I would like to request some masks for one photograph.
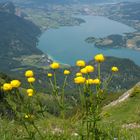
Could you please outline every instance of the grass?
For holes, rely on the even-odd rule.
[[[114,133],[114,136],[118,137],[119,139],[120,140],[124,139],[129,140],[136,139],[134,140],[139,140],[140,136],[139,132],[140,128],[135,127],[133,128],[125,127],[121,127],[128,124],[140,124],[140,117],[139,113],[140,103],[140,91],[139,93],[140,87],[134,89],[134,91],[129,98],[125,101],[112,107],[107,108],[103,110],[103,113],[106,114],[100,124],[101,126],[101,131],[103,131],[105,136],[107,132],[108,133]],[[62,138],[61,133],[63,129],[63,125],[65,122],[65,126],[67,129],[67,138],[65,139],[76,140],[80,140],[79,136],[76,135],[79,133],[79,120],[73,121],[74,119],[70,117],[63,120],[60,118],[50,114],[46,112],[45,115],[45,119],[44,117],[40,118],[36,118],[36,123],[39,129],[45,137],[45,139],[51,140],[62,140]],[[22,140],[27,138],[27,133],[23,127],[18,122],[14,120],[0,119],[0,136],[2,140]],[[45,95],[40,93],[40,98],[43,98],[42,101],[44,98],[44,102],[50,103],[49,99],[50,99],[49,95]],[[35,134],[36,138],[40,140],[39,134]],[[28,127],[33,131],[34,130],[32,127]],[[106,139],[104,140],[108,140],[110,139]]]
[[[111,123],[122,128],[122,129],[126,128],[127,130],[133,134],[136,134],[138,140],[139,138],[140,140],[140,132],[139,134],[140,128],[140,87],[135,87],[129,98],[127,99],[123,102],[111,107],[106,108],[103,110],[103,114],[107,114],[105,118],[104,116],[103,122],[107,123]]]
[[[104,113],[106,112],[110,115],[106,115],[109,117],[104,117],[102,124],[101,122],[102,131],[108,132],[108,131],[112,133],[118,137],[119,134],[123,134],[123,136],[127,137],[127,140],[133,140],[130,138],[135,137],[132,135],[136,135],[135,140],[139,140],[140,136],[139,132],[140,130],[140,129],[136,128],[131,129],[123,128],[122,132],[118,132],[118,134],[116,134],[120,127],[124,124],[134,123],[138,123],[139,121],[139,117],[138,112],[139,114],[140,101],[139,103],[140,98],[140,94],[139,93],[124,102],[115,106],[116,107],[111,107],[103,111]],[[78,122],[76,123],[70,118],[65,119],[65,121],[48,113],[45,114],[46,118],[42,118],[36,119],[36,123],[38,127],[43,134],[48,140],[61,140],[62,136],[61,137],[61,132],[63,129],[63,125],[61,124],[65,123],[68,131],[68,137],[66,138],[72,137],[69,139],[74,140],[79,140],[78,136],[73,136],[78,133],[79,133],[78,126],[79,126]],[[24,128],[17,122],[13,120],[1,119],[0,120],[0,136],[2,140],[21,140],[26,138],[27,134]],[[47,100],[49,99],[48,95],[44,96],[43,94],[39,94],[44,98]],[[40,140],[40,138],[38,134],[36,134],[36,139]],[[55,132],[55,135],[51,135],[54,134]]]
[[[73,139],[72,140],[76,139],[74,137],[76,136],[72,136],[74,133],[75,128],[74,127],[75,126],[73,123],[73,126],[70,124],[70,120],[65,120],[65,121],[53,116],[49,114],[47,114],[45,119],[41,118],[43,119],[36,120],[36,123],[39,129],[46,139],[51,140],[51,138],[55,139],[59,139],[61,140],[61,135],[63,128],[62,124],[64,123],[67,125],[65,126],[68,130],[68,134],[66,134],[73,137]],[[0,130],[0,136],[2,140],[20,140],[25,139],[27,138],[27,134],[24,128],[17,122],[13,120],[9,121],[6,119],[0,119],[0,125],[1,123]],[[36,135],[36,139],[39,140],[41,139],[37,133]],[[35,130],[31,127],[29,127],[31,132]]]

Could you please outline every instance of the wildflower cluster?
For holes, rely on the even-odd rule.
[[[97,54],[94,58],[94,59],[97,64],[94,66],[88,64],[83,60],[78,60],[76,63],[77,68],[78,66],[78,70],[73,76],[73,72],[68,69],[63,69],[63,73],[64,81],[63,79],[61,86],[57,79],[57,72],[59,68],[60,70],[60,64],[56,62],[54,62],[50,65],[50,69],[47,73],[47,77],[51,86],[52,90],[52,96],[54,101],[58,106],[60,110],[60,118],[64,120],[66,117],[66,112],[67,108],[66,103],[66,95],[65,97],[66,88],[69,84],[70,75],[72,75],[73,81],[77,88],[78,94],[79,92],[80,102],[80,106],[81,118],[77,118],[81,120],[81,128],[79,134],[81,137],[81,139],[85,139],[88,140],[93,139],[97,140],[99,136],[98,123],[101,119],[100,112],[101,114],[101,104],[104,91],[106,90],[114,74],[115,73],[119,71],[119,69],[115,66],[112,67],[110,76],[103,81],[102,75],[101,72],[101,67],[102,63],[106,60],[103,54]],[[15,91],[20,103],[23,103],[20,109],[19,106],[17,111],[15,107],[15,112],[20,112],[22,123],[24,126],[29,136],[29,139],[34,139],[34,137],[28,128],[30,125],[35,129],[42,139],[44,139],[38,128],[35,123],[34,119],[36,114],[35,112],[34,105],[32,104],[32,100],[34,97],[35,103],[35,104],[39,104],[38,105],[39,110],[36,111],[41,113],[42,117],[44,117],[44,111],[46,107],[44,107],[38,97],[39,97],[34,87],[34,83],[36,80],[34,73],[32,70],[27,70],[24,74],[28,83],[29,84],[27,90],[26,88],[27,98],[25,102],[20,96],[20,91],[21,82],[18,80],[13,80],[8,83],[4,83],[2,87],[2,88],[5,92],[10,92]],[[63,122],[63,132],[61,132],[65,135],[67,130],[65,122]],[[24,117],[21,113],[22,112],[24,112]]]
[[[28,70],[24,72],[26,73],[24,74],[28,83],[29,84],[27,90],[26,88],[27,97],[26,94],[21,93],[22,90],[20,89],[21,83],[19,80],[12,80],[12,81],[8,83],[4,83],[2,87],[3,91],[12,94],[7,94],[7,101],[13,110],[15,114],[17,119],[24,127],[28,134],[29,138],[30,139],[34,139],[35,135],[35,131],[33,136],[32,131],[30,131],[30,128],[33,127],[39,134],[42,139],[43,139],[43,137],[35,123],[34,119],[37,111],[43,114],[43,110],[40,101],[38,99],[38,95],[37,93],[34,97],[34,101],[32,100],[33,98],[32,96],[36,93],[33,83],[35,82],[34,72],[32,70]],[[40,108],[39,110],[36,110],[34,107],[34,102],[35,102],[36,105],[37,103]],[[15,99],[13,98],[16,97]],[[15,100],[16,99],[18,100]],[[18,107],[15,107],[16,106]],[[24,114],[26,115],[23,115]]]
[[[28,90],[27,88],[27,93],[29,97],[33,96],[34,91],[33,86],[33,84],[35,81],[36,80],[34,76],[34,72],[31,70],[27,70],[25,73],[25,77],[26,77],[29,84],[30,84],[30,88]]]
[[[100,71],[101,63],[103,63],[105,60],[105,56],[104,58],[103,54],[97,54],[94,58],[94,59],[97,64],[97,76],[94,72],[96,68],[94,66],[90,65],[86,65],[86,62],[82,60],[78,60],[75,65],[79,67],[79,72],[76,73],[76,77],[74,79],[75,84],[78,86],[78,90],[80,95],[81,104],[82,120],[82,124],[83,132],[79,133],[81,134],[81,138],[90,139],[98,139],[99,135],[98,128],[98,122],[101,118],[100,114],[101,112],[101,105],[103,92],[106,90],[109,83],[114,73],[118,72],[120,70],[116,67],[114,65],[111,69],[112,72],[107,81],[102,81],[101,76],[101,69]],[[85,129],[86,127],[86,133],[84,133],[85,131],[84,127]],[[104,85],[106,86],[103,86]]]
[[[56,70],[60,68],[60,64],[56,62],[53,62],[50,66],[50,67],[52,71],[53,72],[49,72],[48,75],[49,80],[50,84],[52,87],[52,94],[55,99],[57,102],[61,110],[61,116],[64,120],[65,116],[65,112],[66,108],[65,107],[65,102],[64,104],[65,100],[64,93],[65,92],[65,88],[67,84],[67,79],[71,72],[69,71],[71,70],[65,69],[63,72],[64,76],[64,80],[61,88],[58,89],[58,87],[61,85],[58,85],[58,83],[56,75]],[[60,99],[59,97],[60,95]]]
[[[22,83],[18,80],[13,80],[9,83],[4,83],[2,89],[5,91],[11,91],[12,89],[19,88],[21,84]]]
[[[86,139],[90,139],[92,138],[97,139],[98,135],[98,131],[97,124],[101,117],[100,117],[102,96],[103,93],[106,89],[112,77],[112,74],[115,74],[113,73],[118,72],[118,68],[114,66],[111,69],[112,73],[111,72],[111,76],[109,76],[109,80],[105,81],[102,81],[101,76],[101,69],[100,71],[101,63],[105,62],[105,58],[103,54],[97,54],[94,58],[94,59],[97,64],[97,75],[93,73],[96,69],[94,66],[90,65],[86,65],[86,62],[83,60],[79,60],[76,62],[76,66],[79,67],[79,71],[75,74],[74,83],[77,85],[80,96],[81,105],[82,119],[82,127],[84,131],[80,133],[83,134],[81,137]],[[53,95],[57,102],[60,107],[62,117],[64,120],[65,114],[65,97],[64,99],[65,92],[64,94],[66,84],[67,82],[67,77],[70,73],[70,71],[68,70],[64,70],[65,79],[64,80],[63,86],[61,87],[62,91],[59,91],[58,89],[58,85],[56,75],[56,70],[60,68],[60,64],[56,62],[55,62],[51,64],[50,67],[53,71],[53,73],[48,73],[48,78],[49,76],[50,83],[52,86],[53,91]],[[86,135],[84,130],[85,126],[87,128],[86,130]],[[59,97],[60,95],[60,99]]]

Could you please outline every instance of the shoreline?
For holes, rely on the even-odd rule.
[[[57,60],[52,56],[48,54],[47,53],[48,59],[49,59],[54,62],[57,62],[64,66],[71,67],[71,65],[69,64],[64,63]]]
[[[47,57],[53,61],[59,62],[60,64],[68,66],[72,66],[72,65],[65,63],[59,61],[49,54],[45,53],[49,56]],[[110,20],[115,21],[119,23],[123,24],[132,28],[135,30],[137,31],[130,32],[131,33],[138,31],[137,30],[133,27],[128,25],[116,20],[112,19],[109,18],[110,17],[105,16],[101,16],[101,17],[104,17],[109,19]],[[78,18],[80,16],[82,18],[81,16],[99,16],[100,18],[100,16],[101,15],[92,15],[90,14],[86,15],[80,14],[82,15],[73,15],[75,18],[77,16]],[[45,32],[49,29],[47,29],[43,31],[40,36]],[[139,51],[139,49],[133,48],[130,49]],[[42,51],[37,45],[38,50],[39,49],[44,53],[46,52]],[[72,27],[70,26],[63,26],[64,27]],[[59,29],[57,28],[49,28],[52,29]],[[62,26],[59,27],[60,29]],[[85,22],[87,22],[86,19]],[[132,61],[136,62],[133,60],[132,60]],[[79,26],[82,24],[78,25]],[[129,49],[131,48],[126,48]],[[84,19],[83,18],[83,20],[84,20]],[[125,33],[124,32],[124,34],[125,34]],[[39,36],[39,38],[40,38],[40,37]],[[119,58],[119,57],[118,56],[118,58]]]

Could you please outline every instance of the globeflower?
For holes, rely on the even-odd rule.
[[[35,78],[34,77],[30,77],[26,80],[30,83],[34,83],[35,82]]]
[[[75,83],[77,84],[81,84],[85,83],[85,79],[86,80],[84,77],[80,76],[81,77],[76,77],[74,80]]]
[[[85,62],[84,60],[79,60],[76,62],[76,66],[83,67],[84,67],[86,63]]]
[[[52,77],[52,73],[48,73],[48,77]]]
[[[89,65],[85,67],[80,70],[81,73],[85,74],[90,73],[94,71],[94,67],[90,65]]]
[[[105,58],[104,58],[103,54],[97,54],[94,58],[96,62],[100,62],[98,63],[104,62]]]
[[[83,74],[87,74],[87,69],[85,68],[83,68],[79,71]]]
[[[33,96],[34,91],[32,90],[34,89],[27,89],[27,92],[28,96],[31,96],[29,97]]]
[[[94,84],[94,80],[92,79],[87,79],[86,82],[86,84],[90,84],[88,85]]]
[[[85,67],[88,74],[89,73],[90,73],[94,71],[94,67],[90,65],[89,65]]]
[[[53,69],[57,69],[60,68],[60,64],[56,62],[54,62],[49,66]]]
[[[78,72],[77,74],[76,72],[76,77],[82,76],[82,73]]]
[[[112,72],[118,72],[119,71],[118,67],[113,66],[111,69]]]
[[[97,85],[101,83],[101,82],[98,78],[93,80],[93,84],[96,84]]]
[[[10,83],[12,87],[12,88],[16,88],[20,87],[21,83],[19,80],[12,80]]]
[[[70,71],[68,70],[64,70],[64,75],[69,75],[70,73]]]
[[[33,71],[31,70],[27,70],[25,73],[25,77],[33,77],[34,75]]]
[[[3,88],[4,91],[11,91],[12,89],[12,87],[10,83],[5,83],[2,88]]]

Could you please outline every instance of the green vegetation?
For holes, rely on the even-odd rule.
[[[136,133],[137,135],[136,139],[140,139],[140,133],[139,135],[140,127],[140,116],[139,112],[140,108],[140,87],[139,85],[134,87],[132,92],[130,94],[129,98],[124,101],[113,106],[106,107],[103,112],[103,114],[108,114],[106,118],[104,118],[104,122],[107,123],[113,123],[115,125],[122,127],[122,129],[124,128],[128,129],[131,133]]]
[[[133,91],[128,99],[120,104],[112,107],[102,108],[104,105],[109,103],[108,101],[117,99],[120,94],[114,93],[106,94],[108,93],[107,86],[109,86],[108,82],[110,82],[111,75],[116,76],[118,71],[117,67],[112,68],[110,72],[110,68],[106,67],[110,73],[107,79],[104,79],[100,74],[102,71],[104,66],[102,62],[104,61],[104,57],[96,55],[95,60],[98,66],[97,68],[97,74],[94,81],[89,73],[94,72],[94,68],[91,64],[87,64],[85,68],[85,62],[77,62],[77,73],[80,69],[84,76],[79,76],[74,79],[75,85],[76,83],[78,89],[74,93],[77,97],[73,96],[70,100],[66,86],[73,81],[68,79],[72,71],[65,70],[63,75],[64,77],[63,82],[60,84],[57,78],[59,77],[59,71],[57,70],[60,66],[57,62],[49,66],[53,69],[48,71],[53,75],[48,75],[48,79],[53,87],[49,89],[50,94],[42,94],[34,84],[34,80],[29,81],[29,78],[33,78],[34,74],[31,70],[26,71],[25,75],[28,80],[28,83],[26,87],[29,90],[24,89],[20,87],[20,82],[14,79],[8,86],[4,84],[3,88],[2,88],[0,100],[1,100],[1,105],[5,108],[1,108],[1,116],[0,123],[2,124],[0,130],[0,134],[1,138],[9,140],[27,139],[38,140],[59,140],[57,139],[64,140],[62,139],[71,140],[91,140],[89,139],[96,140],[100,139],[103,140],[111,140],[115,138],[119,140],[125,139],[130,140],[134,138],[139,140],[138,130],[139,132],[139,96],[140,90],[139,86],[134,87]],[[5,80],[2,78],[7,78],[6,82],[10,83],[11,79],[2,74],[1,82],[5,84]],[[133,127],[131,128],[132,134],[129,129],[126,125],[131,123]],[[103,78],[103,79],[100,84],[100,78]],[[13,89],[11,91],[11,85]]]
[[[140,94],[139,96],[140,92],[140,87],[134,87],[134,88],[133,92],[129,95],[131,96],[123,102],[122,103],[118,103],[118,104],[111,107],[108,107],[104,110],[107,111],[109,115],[110,114],[108,118],[106,120],[119,123],[123,124],[138,123],[138,125],[140,120],[139,115],[139,108],[140,104],[139,106]]]

